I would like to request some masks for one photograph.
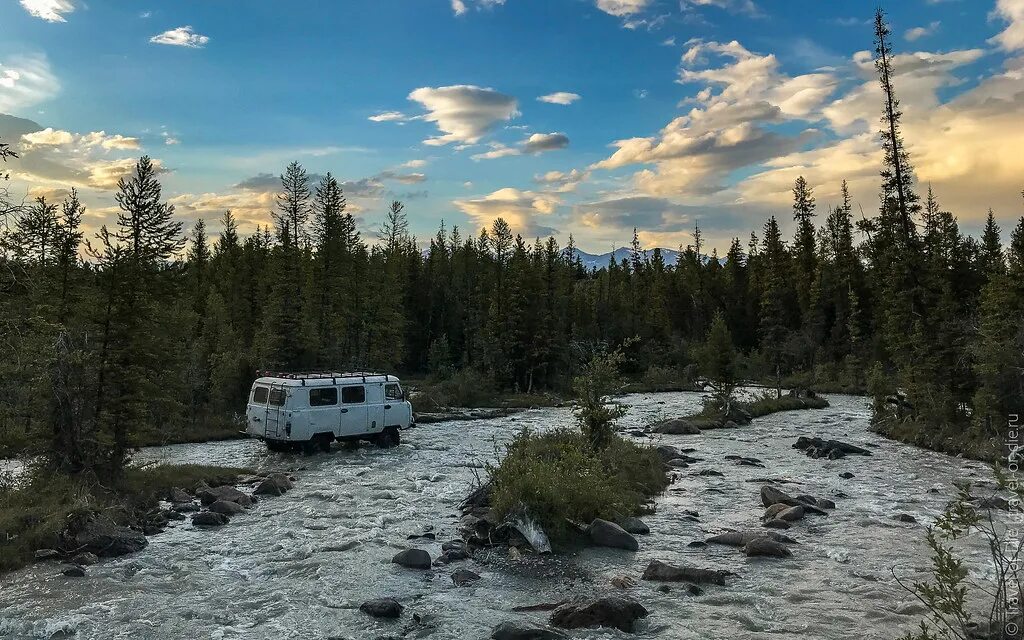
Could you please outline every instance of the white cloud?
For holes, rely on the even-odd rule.
[[[408,99],[420,103],[428,112],[418,118],[435,123],[443,134],[424,140],[424,144],[435,146],[446,145],[450,143],[475,144],[499,122],[510,120],[519,115],[516,99],[492,89],[469,85],[457,85],[441,87],[423,87],[416,89],[409,94]]]
[[[564,133],[551,132],[553,133],[535,133],[529,136],[522,146],[524,152],[533,154],[560,149],[567,147],[569,143],[569,139]]]
[[[379,122],[405,121],[409,118],[403,113],[396,111],[387,111],[373,115],[368,118],[370,121]]]
[[[473,5],[478,9],[488,9],[505,4],[505,0],[451,0],[451,7],[454,15],[459,16],[463,15],[468,11],[469,5]]]
[[[52,72],[47,58],[43,55],[29,55],[27,56],[15,56],[0,63],[0,113],[15,113],[25,110],[53,97],[59,92],[60,83]]]
[[[427,161],[420,159],[415,159],[406,162],[398,166],[402,168],[419,168],[423,167],[427,165]]]
[[[467,10],[466,6],[462,0],[451,0],[451,6],[453,11],[456,16],[464,14]]]
[[[913,42],[925,37],[935,34],[939,29],[941,23],[938,21],[934,21],[925,26],[915,27],[907,30],[904,34],[904,38],[909,42]]]
[[[74,137],[70,132],[48,128],[43,130],[22,135],[22,141],[30,145],[37,146],[53,146],[70,144],[74,141]]]
[[[51,22],[67,22],[63,15],[73,12],[75,8],[73,3],[69,0],[20,0],[21,6],[32,16]]]
[[[630,16],[643,11],[651,2],[651,0],[596,0],[596,4],[597,8],[604,12],[613,16],[620,17]]]
[[[555,171],[550,171],[540,175],[535,176],[534,181],[540,184],[544,185],[558,193],[563,193],[575,191],[580,184],[588,179],[590,175],[590,171],[581,171],[577,169],[573,169],[567,172]]]
[[[581,96],[575,93],[567,92],[557,92],[545,95],[537,98],[538,101],[552,104],[565,105],[569,105],[576,101],[580,100]]]
[[[992,13],[1010,24],[1006,29],[992,38],[989,42],[994,42],[1006,51],[1015,51],[1024,49],[1024,0],[997,0],[996,8]]]
[[[209,42],[210,38],[205,35],[195,33],[192,26],[188,25],[169,30],[150,38],[151,43],[161,44],[191,48],[201,48]]]
[[[685,9],[695,7],[714,7],[728,11],[732,13],[746,14],[752,16],[759,16],[760,12],[756,4],[751,0],[680,0],[681,7]]]
[[[453,200],[453,204],[471,219],[476,228],[488,227],[500,216],[517,232],[527,237],[550,235],[556,233],[555,229],[541,223],[536,219],[549,216],[555,212],[560,203],[558,197],[540,192],[524,191],[513,188],[502,188],[480,198]]]

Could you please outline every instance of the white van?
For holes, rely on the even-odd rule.
[[[265,440],[270,449],[276,451],[299,448],[309,453],[317,449],[327,451],[334,440],[356,441],[363,439],[372,440],[382,447],[393,447],[400,443],[400,431],[413,426],[412,408],[397,377],[378,373],[358,372],[352,373],[320,372],[316,373],[267,373],[256,379],[251,390],[246,413],[246,434]]]

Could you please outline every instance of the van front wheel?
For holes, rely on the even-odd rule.
[[[379,447],[384,448],[391,448],[400,445],[400,435],[398,430],[395,426],[384,427],[382,432],[378,434],[376,440]]]

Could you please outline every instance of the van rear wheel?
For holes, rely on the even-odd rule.
[[[265,440],[268,450],[275,452],[283,452],[288,451],[290,447],[289,443],[275,440]]]
[[[400,435],[397,427],[390,426],[384,428],[382,432],[378,434],[376,440],[379,447],[384,448],[391,448],[400,445]]]
[[[315,438],[319,447],[320,451],[325,453],[329,453],[331,449],[331,445],[334,440],[334,436],[331,434],[325,434],[318,434]]]

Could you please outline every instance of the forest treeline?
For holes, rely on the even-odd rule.
[[[94,234],[82,228],[84,209],[75,192],[59,204],[40,198],[24,206],[4,192],[0,205],[5,222],[0,263],[0,440],[9,448],[46,453],[60,469],[115,472],[122,467],[139,433],[155,429],[202,434],[240,414],[256,370],[372,369],[463,378],[475,384],[519,391],[566,388],[587,346],[629,344],[626,370],[636,376],[682,376],[719,313],[741,357],[742,378],[774,381],[797,374],[807,383],[869,390],[875,397],[879,427],[927,445],[992,439],[1024,396],[1024,216],[1013,230],[1000,230],[990,211],[981,239],[966,236],[932,190],[917,184],[900,129],[901,110],[893,88],[888,28],[880,16],[876,24],[876,65],[884,96],[880,195],[874,216],[857,219],[844,182],[838,206],[819,207],[810,184],[800,177],[793,186],[794,237],[785,237],[775,217],[720,255],[706,250],[698,228],[674,265],[634,241],[630,258],[596,270],[584,269],[571,237],[564,248],[555,238],[524,240],[502,219],[472,235],[442,223],[434,237],[422,243],[410,234],[403,204],[392,203],[375,239],[360,234],[339,182],[329,172],[314,185],[298,162],[285,168],[272,224],[243,238],[230,211],[218,222],[213,239],[202,219],[188,232],[162,195],[155,167],[147,156],[118,184],[118,219]],[[0,147],[4,158],[17,152],[16,144]],[[901,400],[887,406],[881,399],[899,392]]]

